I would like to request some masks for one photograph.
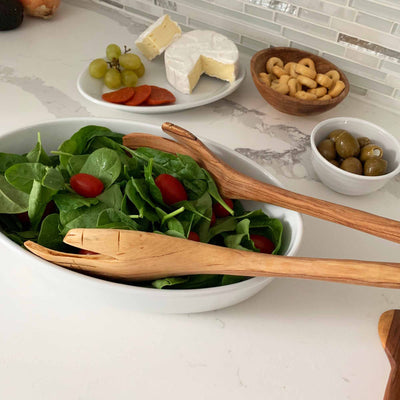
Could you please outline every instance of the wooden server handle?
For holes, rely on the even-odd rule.
[[[382,314],[379,321],[379,333],[382,343],[391,365],[391,370],[388,381],[384,397],[384,400],[400,400],[400,310],[389,310]]]

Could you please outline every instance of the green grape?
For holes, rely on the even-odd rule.
[[[141,64],[141,60],[136,54],[132,54],[128,53],[126,54],[122,54],[119,58],[119,62],[121,66],[122,67],[129,70],[135,70],[139,68]]]
[[[121,85],[122,81],[121,74],[117,69],[111,68],[106,73],[104,77],[104,83],[108,88],[113,89],[118,89]]]
[[[108,67],[106,61],[102,59],[99,58],[92,61],[89,66],[89,74],[93,77],[98,79],[104,77]]]
[[[125,86],[132,87],[136,86],[138,80],[138,76],[137,75],[134,71],[128,70],[123,70],[121,73],[122,80],[122,84]]]
[[[106,49],[106,56],[111,62],[114,58],[117,59],[119,58],[121,54],[121,50],[119,46],[115,44],[109,44]]]
[[[140,66],[140,67],[135,70],[136,75],[139,77],[139,78],[143,76],[145,72],[145,68],[142,62]]]

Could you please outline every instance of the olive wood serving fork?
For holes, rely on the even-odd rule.
[[[378,328],[379,337],[380,337],[382,345],[388,357],[391,366],[391,370],[384,397],[384,400],[396,400],[400,399],[400,310],[393,309],[384,312],[379,319]]]
[[[400,243],[400,222],[356,209],[303,195],[254,179],[237,171],[215,156],[195,135],[184,129],[166,121],[162,126],[163,131],[175,139],[176,141],[147,134],[135,133],[127,135],[123,138],[125,146],[134,148],[144,146],[152,147],[169,152],[190,155],[212,175],[217,184],[222,196],[234,199],[251,200],[268,203],[292,210],[358,230],[395,242]]]
[[[43,259],[79,272],[85,272],[95,276],[121,281],[132,281],[149,280],[164,277],[200,274],[223,274],[243,276],[265,276],[298,278],[338,282],[390,288],[400,288],[400,264],[396,263],[366,261],[289,257],[227,248],[156,233],[128,230],[106,229],[71,229],[65,237],[64,242],[72,246],[98,253],[91,255],[71,254],[51,250],[31,241],[25,242],[26,248]]]

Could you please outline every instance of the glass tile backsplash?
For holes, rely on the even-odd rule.
[[[179,23],[184,31],[192,29],[213,29],[226,35],[240,46],[255,51],[272,46],[288,46],[300,48],[322,56],[333,62],[347,74],[352,86],[352,93],[392,108],[400,112],[400,0],[246,0],[91,0],[140,18],[149,25],[162,14],[169,13],[173,19]]]

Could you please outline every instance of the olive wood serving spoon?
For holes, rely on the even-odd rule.
[[[200,274],[223,274],[243,276],[267,276],[311,279],[390,288],[400,288],[400,263],[291,257],[259,253],[222,247],[161,234],[129,230],[105,229],[71,229],[64,238],[64,242],[72,246],[98,253],[93,255],[70,254],[51,250],[31,241],[25,242],[26,248],[40,257],[59,265],[81,272],[87,272],[93,275],[124,281],[146,280],[164,277]]]
[[[295,193],[255,179],[240,173],[218,158],[194,135],[187,130],[168,122],[162,123],[162,129],[189,150],[189,154],[202,164],[204,168],[208,170],[215,180],[223,196],[228,198],[259,201],[272,204],[355,229],[395,242],[400,243],[400,222],[341,205]],[[155,148],[160,143],[160,139],[149,140],[147,145]],[[128,135],[123,138],[125,143],[129,148],[129,143],[133,143],[134,139]],[[168,146],[172,149],[173,145],[169,142]]]
[[[384,397],[384,400],[400,400],[400,310],[388,310],[381,315],[378,325],[378,332],[384,349],[391,365],[391,370]]]

